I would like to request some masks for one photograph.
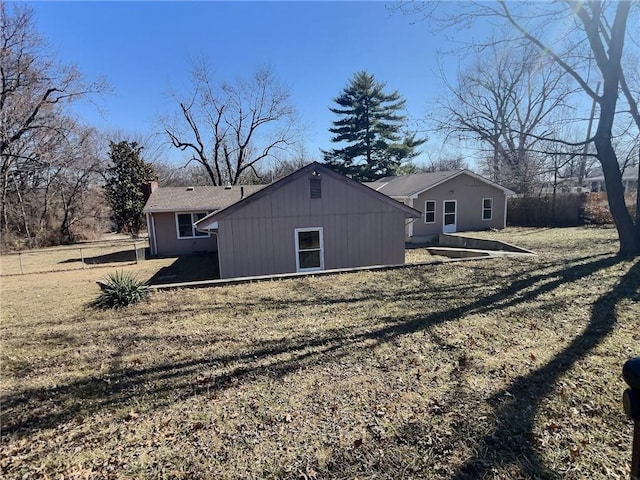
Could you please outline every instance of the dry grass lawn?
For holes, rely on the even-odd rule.
[[[140,250],[138,254],[139,258],[143,257],[143,249],[149,245],[146,239],[132,240],[99,241],[73,245],[39,249],[35,250],[25,250],[19,253],[10,253],[0,256],[0,275],[8,275],[29,274],[43,272],[64,271],[95,267],[113,263],[123,265],[131,264],[136,262],[136,249]]]
[[[620,399],[624,386],[620,372],[625,359],[640,354],[640,261],[616,258],[615,230],[572,228],[568,229],[509,229],[480,236],[505,240],[540,253],[538,257],[504,258],[410,267],[406,269],[296,279],[211,288],[153,292],[150,302],[118,311],[95,311],[86,305],[99,293],[95,282],[109,271],[103,269],[1,278],[1,424],[0,475],[4,478],[150,478],[193,479],[260,478],[592,479],[627,479],[630,465],[632,424],[623,415]],[[160,259],[126,267],[147,279],[164,264]]]

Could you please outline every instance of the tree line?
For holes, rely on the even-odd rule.
[[[319,152],[326,165],[361,182],[405,173],[470,167],[468,152],[473,152],[476,171],[522,195],[537,195],[545,182],[556,186],[569,182],[579,185],[590,170],[601,168],[606,180],[609,204],[620,237],[622,253],[640,253],[640,220],[632,217],[624,203],[621,172],[640,158],[640,123],[637,66],[625,43],[632,41],[627,26],[640,7],[633,3],[567,2],[545,6],[500,2],[463,5],[455,14],[438,14],[439,2],[399,4],[402,13],[425,17],[426,29],[440,22],[448,27],[489,18],[502,22],[504,28],[485,40],[470,46],[455,79],[442,78],[447,94],[440,96],[420,131],[406,117],[406,100],[367,70],[357,71],[328,108],[336,116],[329,129],[333,147]],[[34,25],[32,13],[26,6],[0,3],[2,26],[0,113],[0,227],[4,245],[26,241],[29,246],[72,242],[114,225],[119,230],[136,232],[142,225],[139,216],[127,222],[116,201],[136,184],[157,178],[162,185],[268,183],[295,170],[315,156],[304,151],[303,132],[291,95],[268,67],[257,68],[251,77],[233,82],[220,81],[204,61],[194,64],[187,93],[172,93],[175,114],[161,119],[162,133],[172,147],[185,153],[184,165],[176,166],[159,161],[147,162],[141,144],[107,135],[80,123],[70,112],[77,101],[110,92],[106,80],[87,81],[75,66],[57,64]],[[426,131],[449,145],[453,153],[448,156],[429,156],[429,162],[414,163],[427,143]],[[572,20],[575,28],[561,39],[543,36],[551,23]],[[119,178],[124,164],[133,166],[133,178]]]

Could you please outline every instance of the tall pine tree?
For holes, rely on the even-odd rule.
[[[334,135],[330,141],[346,145],[344,147],[323,151],[325,164],[341,174],[350,175],[354,179],[360,181],[372,181],[385,176],[393,175],[398,167],[404,162],[418,155],[417,147],[427,139],[417,139],[415,134],[406,134],[406,118],[401,114],[406,102],[397,91],[390,93],[384,93],[385,83],[376,81],[373,75],[363,71],[356,73],[349,83],[334,101],[338,106],[329,110],[339,117],[329,130]]]
[[[106,196],[112,208],[112,217],[116,224],[119,232],[125,232],[137,235],[142,227],[144,220],[142,212],[145,204],[145,200],[143,192],[143,185],[157,178],[151,166],[141,156],[142,147],[135,142],[122,141],[118,143],[111,142],[109,155],[112,165],[105,173],[106,182],[105,187]]]

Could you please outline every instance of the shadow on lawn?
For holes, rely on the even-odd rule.
[[[2,428],[4,434],[28,435],[41,429],[52,428],[77,416],[86,416],[98,411],[135,405],[137,395],[143,395],[152,409],[195,395],[212,393],[243,381],[249,381],[263,376],[276,377],[350,354],[350,348],[361,348],[365,340],[388,341],[399,336],[427,330],[435,325],[455,321],[462,316],[502,309],[534,299],[563,285],[588,276],[621,261],[618,257],[602,256],[588,260],[578,258],[575,262],[554,264],[555,271],[514,276],[506,286],[475,301],[430,314],[389,319],[376,329],[366,331],[338,330],[278,341],[257,343],[241,354],[198,359],[138,369],[121,367],[117,362],[112,366],[113,373],[47,389],[32,389],[3,399]],[[495,406],[496,428],[488,435],[479,434],[482,454],[468,460],[452,477],[460,480],[483,477],[494,467],[507,464],[516,466],[523,476],[552,476],[538,456],[531,437],[534,418],[540,402],[550,392],[559,376],[592,350],[612,331],[616,322],[615,309],[618,301],[639,294],[636,290],[640,282],[640,262],[636,262],[615,287],[595,302],[587,329],[550,362],[526,376],[518,378],[506,389],[493,396],[488,402]],[[424,295],[429,291],[425,289],[411,295]]]
[[[525,376],[518,378],[507,387],[493,395],[490,401],[495,407],[496,429],[482,439],[479,451],[488,453],[482,457],[476,456],[468,460],[452,478],[462,480],[482,478],[494,467],[509,464],[517,466],[522,475],[529,477],[544,478],[557,476],[545,467],[532,443],[532,434],[536,412],[541,402],[553,389],[559,377],[597,346],[608,335],[612,332],[617,321],[616,314],[616,306],[619,301],[626,298],[640,300],[640,262],[636,262],[630,270],[622,277],[614,288],[600,297],[593,305],[589,323],[583,333],[577,337],[548,363]],[[560,281],[570,281],[585,275],[580,270],[570,269],[574,272]],[[556,282],[552,282],[543,288],[548,291]],[[589,265],[582,267],[588,269]]]
[[[129,249],[105,254],[80,258],[72,258],[61,261],[58,263],[64,264],[68,263],[83,262],[88,265],[98,265],[112,263],[136,262],[136,251],[133,248]],[[137,254],[142,258],[144,258],[143,253]]]
[[[146,283],[150,285],[158,285],[218,279],[220,277],[219,272],[218,256],[217,253],[195,253],[179,256],[171,265],[162,268],[151,277]]]

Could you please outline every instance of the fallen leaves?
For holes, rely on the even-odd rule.
[[[626,470],[630,435],[618,402],[618,364],[637,341],[638,302],[615,301],[617,324],[594,349],[560,364],[561,372],[547,366],[589,326],[591,309],[603,293],[615,287],[631,264],[623,262],[591,273],[589,255],[603,252],[590,249],[590,231],[580,230],[582,249],[564,249],[565,237],[554,247],[545,246],[543,232],[510,230],[548,254],[540,259],[486,261],[257,284],[157,293],[150,303],[126,313],[90,316],[72,309],[40,330],[41,316],[24,316],[20,330],[3,328],[3,347],[13,360],[3,379],[3,448],[0,454],[0,475],[7,478],[162,478],[402,478],[491,478],[495,480],[536,477],[533,460],[559,477],[603,479]],[[61,340],[37,343],[43,336],[73,332],[73,349],[65,350]],[[586,273],[567,279],[570,270]]]

